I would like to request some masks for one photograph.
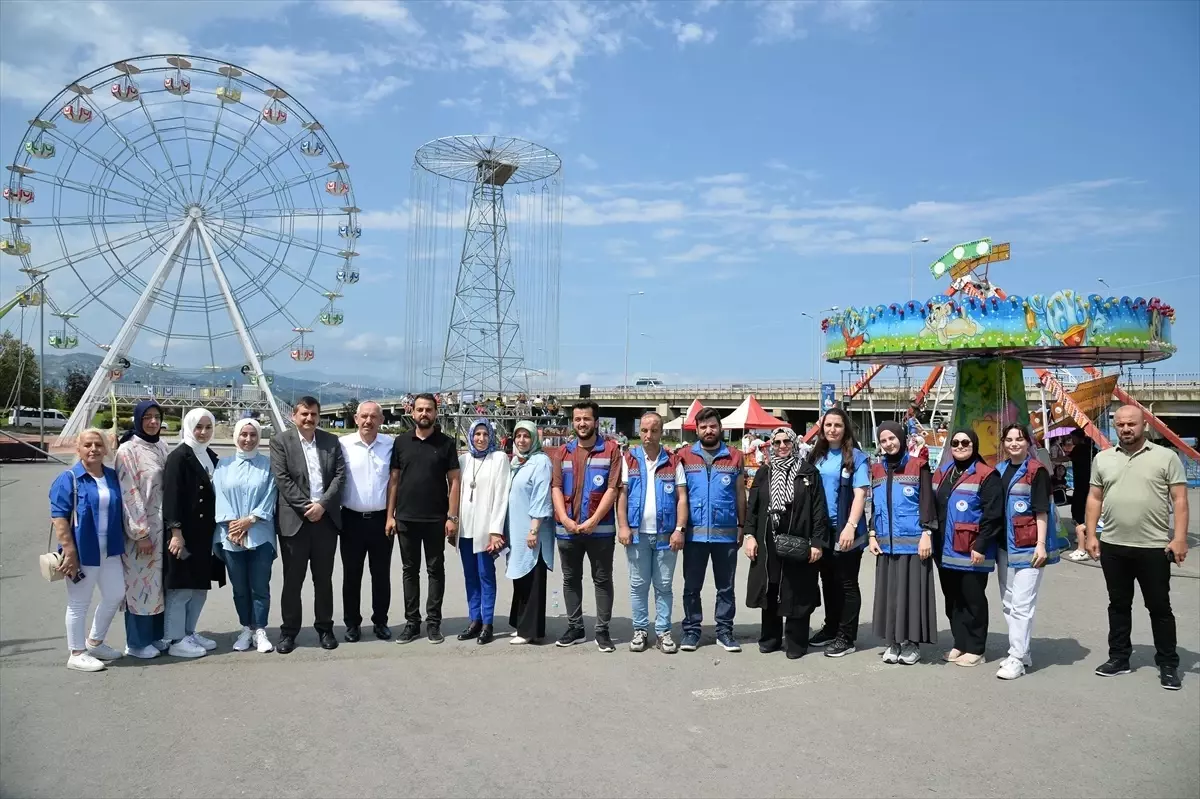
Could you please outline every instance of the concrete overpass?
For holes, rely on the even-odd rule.
[[[812,381],[766,382],[630,388],[618,387],[592,387],[590,397],[600,405],[602,415],[616,417],[618,429],[632,435],[636,418],[646,410],[656,410],[669,419],[684,413],[692,401],[698,399],[702,405],[730,412],[752,393],[766,410],[799,428],[815,422],[819,415],[820,384]],[[1120,385],[1183,436],[1200,436],[1200,373],[1146,374],[1135,373],[1122,379]],[[913,394],[920,387],[921,379],[904,380],[897,375],[884,373],[852,401],[851,410],[859,424],[868,424],[872,405],[880,421],[905,411]],[[380,403],[388,420],[398,419],[404,414],[402,397],[369,398]],[[578,386],[550,392],[565,409],[578,398]],[[1031,408],[1040,403],[1040,384],[1031,375],[1024,386]],[[322,407],[322,418],[328,420],[342,418],[346,409],[341,403]],[[948,403],[953,386],[952,376],[946,379],[943,403]],[[843,384],[836,391],[839,400],[849,387]],[[930,408],[935,398],[931,395],[926,406]]]

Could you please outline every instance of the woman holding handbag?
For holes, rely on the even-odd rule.
[[[124,517],[125,549],[123,556],[126,608],[125,618],[126,640],[125,654],[136,658],[152,659],[168,648],[164,633],[162,480],[167,456],[167,445],[159,439],[163,416],[160,407],[153,399],[137,403],[133,416],[133,427],[122,439],[117,452],[115,464],[121,487]]]
[[[69,653],[68,669],[88,672],[105,670],[105,661],[120,659],[121,653],[103,642],[124,597],[124,579],[121,559],[124,549],[121,491],[116,472],[103,464],[108,452],[108,443],[102,431],[90,427],[77,438],[78,462],[55,479],[49,493],[52,528],[57,538],[61,555],[58,571],[66,578],[67,604],[65,620]],[[98,585],[101,599],[94,615],[90,635],[85,636],[86,614]]]
[[[225,585],[224,564],[212,551],[215,528],[215,494],[211,477],[219,458],[207,445],[213,434],[215,419],[207,409],[197,408],[186,413],[181,428],[181,442],[168,456],[163,479],[164,491],[163,515],[168,556],[164,563],[165,607],[164,631],[171,642],[168,652],[171,656],[190,658],[200,657],[217,647],[216,642],[198,634],[196,625],[212,581]]]
[[[752,562],[747,584],[747,607],[762,609],[762,626],[759,639],[759,652],[768,653],[784,648],[789,659],[801,658],[808,650],[810,614],[822,604],[817,579],[817,563],[830,542],[830,522],[820,475],[815,467],[797,454],[797,435],[788,427],[779,427],[771,435],[772,450],[768,465],[757,473],[748,503],[744,552]]]

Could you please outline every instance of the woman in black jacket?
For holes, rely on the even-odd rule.
[[[789,428],[781,427],[773,431],[771,438],[772,452],[768,465],[757,473],[748,505],[744,550],[751,563],[747,586],[747,607],[762,608],[762,626],[759,641],[760,653],[777,652],[786,642],[786,655],[790,660],[802,657],[808,649],[810,615],[821,603],[816,564],[824,548],[830,546],[830,523],[820,476],[815,467],[797,455],[797,435]],[[808,561],[782,558],[775,544],[775,535],[788,535],[808,540],[809,556]]]
[[[224,563],[213,554],[215,495],[211,479],[218,457],[207,445],[213,434],[214,418],[206,409],[196,408],[184,417],[181,429],[181,442],[167,457],[163,478],[163,521],[166,549],[169,554],[164,561],[165,614],[164,624],[166,637],[171,643],[167,654],[179,657],[198,658],[217,647],[216,642],[198,634],[196,627],[212,581],[225,586]]]

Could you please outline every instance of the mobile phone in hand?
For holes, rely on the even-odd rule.
[[[1165,551],[1166,557],[1169,563],[1175,564],[1177,562],[1175,553],[1173,550],[1167,549]]]
[[[81,570],[80,570],[71,578],[73,583],[78,583],[86,577],[85,573]]]

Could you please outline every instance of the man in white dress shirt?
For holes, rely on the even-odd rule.
[[[350,644],[361,639],[361,586],[365,559],[370,563],[373,632],[378,639],[389,640],[392,634],[387,622],[391,596],[390,573],[393,539],[385,533],[388,484],[393,438],[379,432],[383,419],[382,409],[377,403],[368,401],[359,404],[355,417],[357,432],[341,436],[340,441],[346,466],[346,482],[342,502],[343,524],[341,550],[343,577],[343,607],[346,630],[344,640]]]

